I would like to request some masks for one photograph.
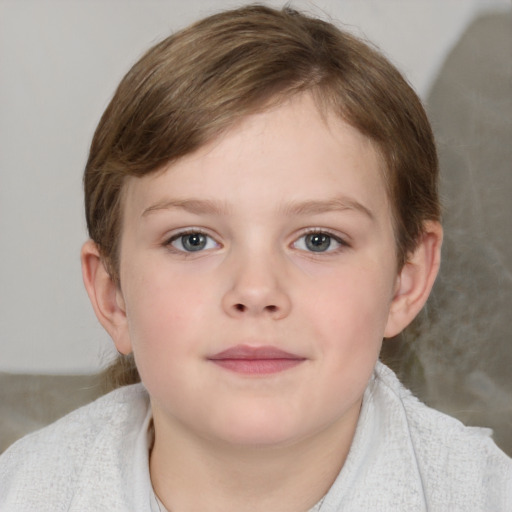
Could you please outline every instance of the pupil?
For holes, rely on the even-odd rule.
[[[319,233],[308,235],[306,237],[306,246],[312,251],[318,252],[322,252],[328,249],[330,245],[331,241],[330,236],[325,234]]]
[[[184,248],[189,251],[196,251],[200,250],[204,248],[206,244],[206,237],[199,233],[194,233],[184,236],[182,239],[182,243]]]

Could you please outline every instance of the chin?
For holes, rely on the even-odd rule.
[[[261,447],[287,444],[297,437],[298,426],[289,415],[270,410],[262,410],[255,407],[249,409],[239,410],[232,414],[227,414],[227,410],[221,417],[212,418],[209,435],[216,438],[220,441],[232,445]]]

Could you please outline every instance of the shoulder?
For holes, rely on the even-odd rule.
[[[90,404],[78,409],[43,429],[23,438],[10,447],[0,458],[0,509],[5,510],[19,510],[12,505],[18,500],[29,501],[31,495],[38,496],[40,500],[46,498],[50,501],[54,499],[63,504],[73,496],[74,489],[81,484],[90,466],[101,464],[107,475],[110,467],[116,466],[121,446],[130,443],[130,436],[136,438],[148,414],[149,402],[145,389],[140,384],[116,390]]]
[[[455,503],[472,498],[474,507],[470,510],[505,510],[512,505],[512,460],[498,448],[492,439],[492,433],[490,429],[466,426],[456,419],[431,408],[422,403],[401,385],[394,373],[380,363],[376,370],[376,379],[378,385],[403,413],[423,484],[427,492],[436,502]]]
[[[132,428],[137,422],[137,418],[145,416],[148,406],[147,393],[141,385],[135,385],[118,389],[106,395],[87,405],[75,410],[47,427],[26,436],[11,446],[0,458],[0,469],[15,458],[19,464],[20,460],[18,456],[25,453],[32,454],[36,451],[36,456],[41,457],[45,455],[51,459],[60,456],[54,451],[57,447],[61,450],[72,450],[74,455],[79,457],[81,453],[86,453],[92,442],[99,437],[118,431]]]

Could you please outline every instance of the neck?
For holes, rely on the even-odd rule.
[[[335,424],[311,437],[283,446],[242,446],[216,442],[196,436],[183,426],[165,421],[165,417],[154,412],[155,440],[150,459],[150,470],[153,487],[160,500],[170,512],[190,512],[200,510],[231,512],[256,512],[272,510],[283,512],[307,512],[325,495],[337,476],[347,456],[357,423],[358,414],[340,424]]]

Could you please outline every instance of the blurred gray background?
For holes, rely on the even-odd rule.
[[[479,15],[468,27],[447,57],[426,98],[428,111],[437,137],[441,168],[441,189],[444,206],[445,236],[441,272],[425,312],[392,350],[397,351],[394,364],[403,378],[426,402],[455,416],[470,424],[490,426],[495,430],[495,440],[512,455],[512,335],[510,322],[512,314],[512,12]]]
[[[111,344],[96,321],[82,287],[79,263],[79,247],[86,237],[82,209],[81,176],[93,130],[119,79],[148,46],[195,19],[221,9],[249,2],[222,0],[106,0],[32,0],[16,1],[0,0],[0,277],[0,451],[20,435],[37,428],[102,393],[98,372],[113,355]],[[357,34],[376,43],[406,75],[425,102],[436,133],[441,160],[445,229],[442,271],[427,309],[403,337],[385,343],[383,356],[412,390],[428,403],[472,424],[493,427],[497,442],[512,455],[512,336],[508,324],[512,290],[512,3],[508,0],[320,0],[290,2],[295,6],[338,21]],[[264,2],[281,7],[283,1]]]

